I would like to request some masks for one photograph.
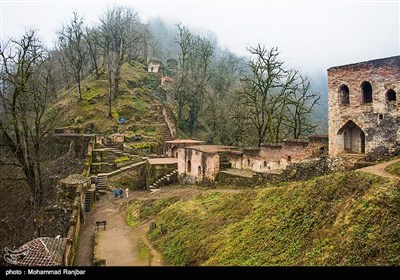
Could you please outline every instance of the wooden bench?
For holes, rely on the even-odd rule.
[[[103,229],[106,230],[106,227],[107,221],[96,221],[96,230],[99,230],[100,226],[103,225]]]

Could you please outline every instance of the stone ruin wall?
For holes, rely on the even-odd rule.
[[[394,57],[329,68],[328,71],[328,104],[329,126],[329,155],[336,156],[344,150],[345,146],[344,139],[340,134],[340,130],[348,121],[352,121],[356,125],[365,133],[365,153],[367,154],[372,152],[379,147],[389,147],[399,140],[398,131],[400,117],[399,96],[393,101],[389,101],[387,97],[388,90],[392,89],[398,94],[400,91],[400,56]],[[366,81],[370,83],[372,87],[372,102],[368,103],[363,102],[362,84]],[[343,84],[349,88],[349,105],[342,104],[339,90]],[[355,147],[363,139],[352,140]],[[363,152],[358,146],[355,152]]]
[[[220,161],[218,153],[207,153],[191,149],[179,148],[178,151],[178,174],[193,178],[191,179],[192,182],[204,180],[213,181],[215,180],[219,172],[220,168]],[[189,159],[191,163],[190,166],[190,170],[187,171]],[[199,166],[200,168],[200,174],[199,171]]]

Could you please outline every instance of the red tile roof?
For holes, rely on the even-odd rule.
[[[23,266],[58,266],[62,265],[62,261],[67,239],[65,238],[59,238],[41,237],[30,241],[17,249],[16,250],[12,250],[6,247],[5,249],[6,253],[3,257],[7,262],[14,265]]]

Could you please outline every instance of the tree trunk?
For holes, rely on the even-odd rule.
[[[81,86],[81,80],[79,76],[78,81],[78,100],[81,101],[82,101]]]
[[[108,118],[112,119],[112,83],[111,72],[109,72],[109,94],[108,103],[109,107]]]
[[[114,80],[114,99],[115,101],[118,96],[119,92],[119,79],[117,75]]]

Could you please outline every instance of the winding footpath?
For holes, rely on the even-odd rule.
[[[129,193],[129,199],[123,198],[115,199],[111,192],[107,192],[96,204],[96,205],[91,211],[87,213],[85,224],[82,226],[77,254],[75,262],[76,266],[89,266],[93,265],[93,261],[95,226],[96,221],[107,221],[106,230],[101,226],[97,234],[96,254],[97,258],[106,260],[106,266],[160,266],[164,265],[161,257],[158,251],[156,251],[146,236],[151,220],[145,221],[133,228],[127,225],[125,221],[127,207],[129,200],[134,199],[144,200],[149,199],[161,199],[176,196],[182,199],[190,199],[202,193],[209,192],[238,193],[242,191],[238,189],[213,189],[187,188],[174,188],[166,187],[155,192],[139,191],[133,191]],[[145,245],[148,249],[148,257],[144,256],[140,249]]]
[[[77,255],[75,263],[78,266],[91,266],[93,261],[95,222],[107,220],[106,230],[101,226],[97,233],[96,248],[97,257],[106,260],[106,266],[161,266],[162,264],[160,255],[152,246],[147,239],[146,233],[149,226],[149,222],[143,223],[133,228],[129,227],[125,222],[126,211],[128,199],[115,199],[110,192],[101,197],[96,206],[87,216],[87,219],[82,228]],[[143,257],[140,252],[140,244],[144,244],[148,247],[151,255],[150,258]]]
[[[370,173],[375,174],[379,176],[388,178],[393,179],[400,179],[400,177],[389,173],[386,171],[385,170],[386,167],[390,165],[399,161],[400,161],[400,158],[394,160],[382,163],[375,165],[362,168],[361,168],[356,171],[361,171]]]

